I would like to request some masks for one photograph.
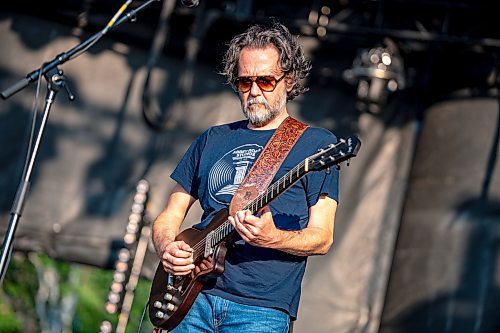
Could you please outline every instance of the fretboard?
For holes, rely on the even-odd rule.
[[[243,210],[250,210],[254,215],[284,192],[308,172],[307,164],[309,159],[305,159],[291,170],[270,186],[268,187],[266,191],[258,196],[249,204]],[[205,257],[207,257],[212,254],[216,246],[232,233],[234,231],[234,227],[227,220],[218,227],[208,234],[206,238]]]

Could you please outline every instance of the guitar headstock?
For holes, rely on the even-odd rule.
[[[331,144],[324,148],[319,150],[319,152],[310,156],[306,159],[307,163],[307,169],[310,171],[319,171],[331,167],[356,156],[360,148],[361,144],[360,140],[355,136],[353,135],[346,138],[340,138],[336,144]]]

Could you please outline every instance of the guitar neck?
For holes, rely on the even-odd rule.
[[[254,214],[258,212],[276,198],[288,189],[308,172],[307,167],[308,163],[307,159],[300,163],[278,180],[268,187],[266,191],[258,196],[249,204],[244,209],[249,210]]]
[[[308,173],[308,159],[306,159],[300,163],[278,180],[268,187],[266,191],[258,196],[249,204],[243,209],[249,210],[254,214],[258,213],[263,208],[280,195],[306,174]],[[204,256],[207,257],[212,254],[216,246],[234,232],[234,228],[227,219],[206,236],[206,245],[204,251]]]

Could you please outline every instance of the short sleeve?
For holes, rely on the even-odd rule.
[[[190,146],[171,175],[170,177],[182,186],[193,198],[197,199],[199,198],[198,191],[200,185],[199,180],[199,169],[201,157],[209,134],[209,130],[207,130],[194,141]]]
[[[339,201],[338,188],[338,184],[339,172],[336,167],[332,167],[327,171],[313,174],[310,180],[306,178],[307,184],[306,183],[307,198],[308,206],[310,207],[315,205],[318,201],[321,195],[325,195],[333,199],[338,202]]]
[[[320,195],[325,195],[339,202],[339,192],[338,188],[339,184],[339,169],[335,166],[333,166],[328,169],[320,172],[313,172],[307,175],[304,179],[304,186],[306,190],[306,196],[308,207],[314,206],[318,202]],[[327,136],[323,135],[319,148],[324,148],[329,144],[337,142],[337,138],[329,130]]]

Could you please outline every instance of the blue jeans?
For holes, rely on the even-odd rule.
[[[220,333],[284,333],[288,332],[290,321],[289,315],[283,311],[271,308],[239,304],[219,297],[203,293],[200,293],[184,319],[171,333],[191,333],[195,332]]]

